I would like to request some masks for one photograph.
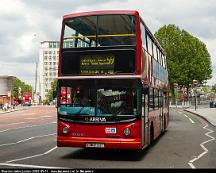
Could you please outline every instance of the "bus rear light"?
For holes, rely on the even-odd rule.
[[[125,136],[129,136],[131,134],[131,130],[129,128],[125,128],[124,131],[123,131]]]
[[[67,135],[69,131],[69,128],[66,126],[62,128],[62,133],[63,135]]]

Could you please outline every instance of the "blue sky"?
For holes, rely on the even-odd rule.
[[[213,78],[207,82],[210,84],[216,84],[216,51],[215,47],[216,43],[216,34],[215,30],[216,26],[216,5],[215,0],[163,0],[108,0],[104,1],[92,0],[40,0],[1,0],[0,13],[0,20],[1,24],[0,31],[0,75],[14,75],[29,84],[34,85],[35,76],[35,64],[38,59],[39,53],[39,42],[46,40],[59,40],[60,34],[62,15],[70,13],[97,10],[110,10],[114,9],[119,10],[123,9],[132,10],[138,10],[145,22],[153,33],[158,30],[162,26],[168,24],[174,24],[187,31],[205,43],[211,56],[213,68]]]

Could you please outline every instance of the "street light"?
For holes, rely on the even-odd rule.
[[[177,106],[177,91],[178,85],[179,84],[175,83],[172,85],[174,86],[174,90],[175,100],[176,108]]]
[[[192,83],[192,87],[194,88],[195,100],[195,112],[197,108],[197,91],[198,81],[197,80],[193,80]]]

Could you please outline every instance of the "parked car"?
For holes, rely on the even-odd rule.
[[[215,99],[211,101],[210,102],[210,108],[216,108],[216,99]]]

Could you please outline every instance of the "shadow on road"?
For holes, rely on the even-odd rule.
[[[101,149],[80,149],[78,150],[62,157],[64,159],[82,159],[101,160],[105,160],[124,161],[137,161],[142,160],[143,157],[147,151],[147,150],[140,151],[132,150],[116,150],[112,149],[107,150]]]
[[[144,158],[154,147],[163,136],[163,133],[159,138],[155,140],[155,141],[152,145],[148,147],[143,150],[125,150],[107,149],[79,149],[74,152],[72,152],[62,157],[64,159],[84,159],[99,160],[103,160],[122,161],[139,161],[144,159]]]

